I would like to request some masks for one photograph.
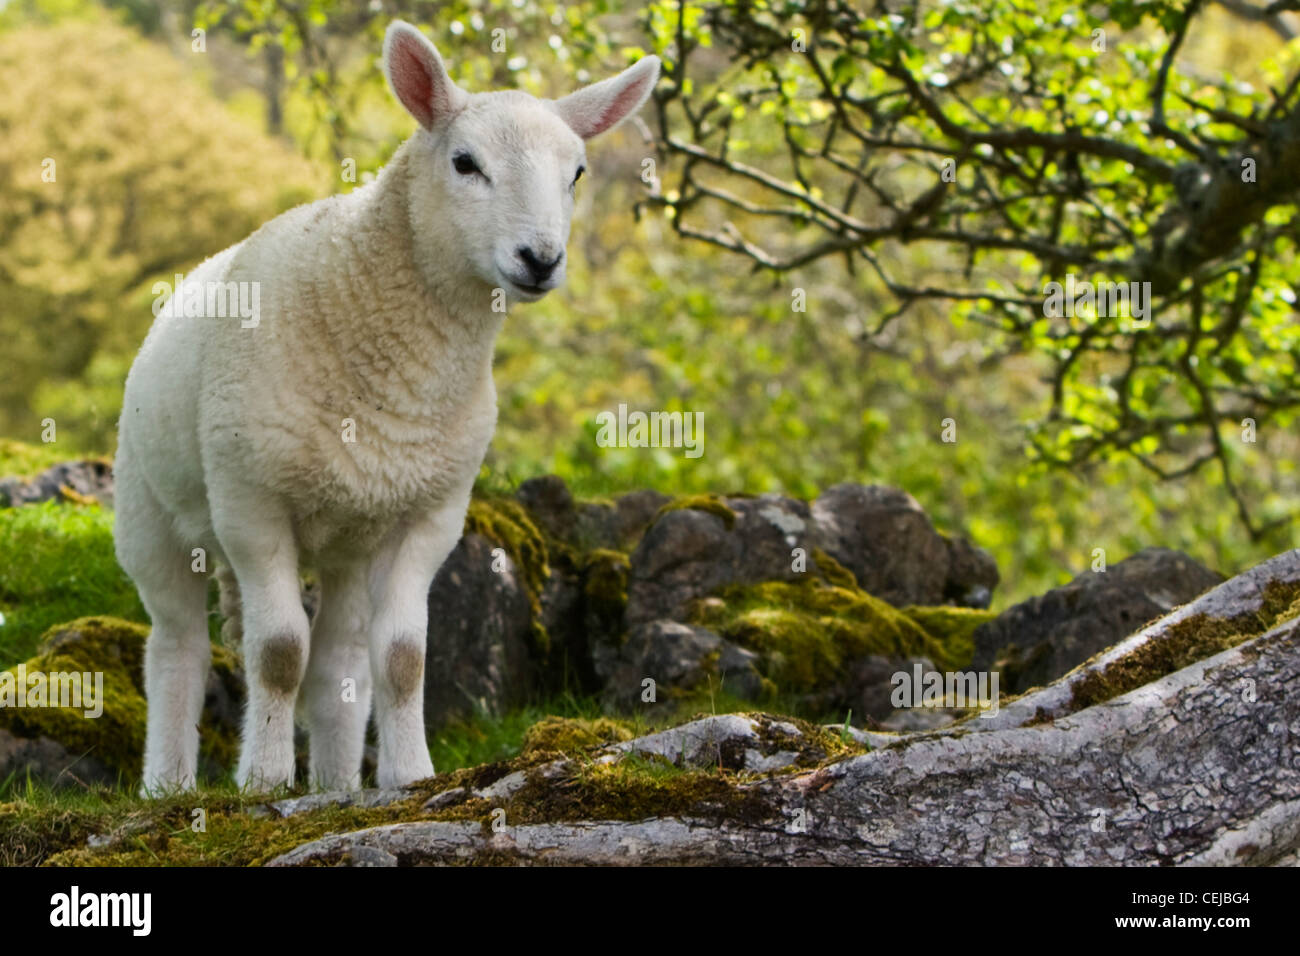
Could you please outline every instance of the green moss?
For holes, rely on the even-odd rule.
[[[435,768],[447,772],[509,759],[519,753],[525,733],[544,713],[529,707],[511,710],[503,713],[480,712],[465,718],[448,722],[429,735],[430,750]]]
[[[733,530],[737,516],[736,512],[731,509],[720,496],[712,493],[680,497],[664,505],[655,516],[656,521],[665,514],[672,511],[685,509],[701,511],[712,514],[720,518],[728,530]]]
[[[132,793],[100,790],[72,794],[32,791],[0,807],[0,865],[110,866],[207,865],[235,866],[260,865],[293,848],[326,835],[394,823],[425,820],[476,821],[486,829],[497,809],[504,809],[506,825],[597,820],[636,820],[659,816],[761,823],[779,817],[778,809],[746,785],[754,777],[736,770],[744,761],[726,758],[718,769],[686,769],[653,755],[627,754],[615,761],[600,764],[580,753],[589,746],[631,736],[633,723],[594,717],[578,720],[548,718],[536,725],[522,754],[510,760],[443,773],[412,786],[410,796],[383,807],[322,807],[282,819],[265,807],[266,796],[244,794],[229,784],[143,801]],[[841,740],[838,734],[797,719],[753,713],[766,749],[796,749],[803,755],[794,770],[814,767],[860,749]],[[519,770],[526,774],[525,784],[507,799],[492,801],[470,795],[434,811],[424,808],[429,797],[454,789],[480,790]],[[554,764],[558,750],[568,755],[568,763],[545,779],[536,771],[544,764]],[[106,847],[86,847],[88,836],[109,833],[117,839]],[[474,856],[473,864],[513,862],[487,853]],[[195,808],[206,811],[206,830],[194,831]],[[793,723],[803,736],[787,740],[782,723]]]
[[[98,813],[76,814],[63,825],[58,843],[47,842],[44,863],[53,866],[258,866],[297,846],[332,833],[428,817],[420,812],[424,797],[414,792],[411,798],[381,808],[327,807],[283,819],[261,807],[262,799],[234,792],[217,790],[177,795],[149,803],[125,797],[110,798]],[[12,804],[0,809],[0,835],[20,829],[36,832],[53,830],[48,813]],[[106,847],[91,848],[84,845],[87,835],[106,832],[123,834],[123,839]],[[195,808],[206,812],[205,830],[194,832]],[[13,817],[6,821],[6,809]]]
[[[548,543],[523,506],[513,499],[501,497],[472,500],[466,516],[464,532],[478,534],[500,545],[521,573],[531,606],[533,637],[538,650],[544,653],[550,648],[550,640],[542,620],[540,599],[546,580],[551,576]]]
[[[529,728],[524,737],[522,749],[523,756],[543,752],[573,754],[592,747],[632,739],[634,733],[626,723],[608,718],[583,719],[548,716]]]
[[[960,668],[968,667],[974,657],[974,632],[981,625],[995,618],[998,614],[989,610],[949,606],[908,606],[902,611],[944,645],[951,660]]]
[[[858,582],[853,572],[839,563],[836,559],[820,548],[813,548],[812,556],[819,572],[827,584],[852,590],[858,588]]]
[[[1300,582],[1273,581],[1264,587],[1259,609],[1229,618],[1216,618],[1203,614],[1193,615],[1171,626],[1160,636],[1146,641],[1132,652],[1104,667],[1087,673],[1073,684],[1070,707],[1073,712],[1114,698],[1237,645],[1300,615]]]
[[[585,617],[584,625],[589,635],[605,639],[613,639],[620,643],[625,636],[624,615],[628,598],[628,584],[630,573],[629,556],[621,552],[597,548],[585,555],[581,567],[582,571]]]
[[[810,691],[829,687],[841,678],[847,660],[871,654],[902,657],[926,656],[941,668],[955,666],[950,650],[908,615],[860,590],[825,585],[815,579],[797,582],[773,582],[724,589],[719,595],[723,602],[698,602],[691,615],[695,623],[711,628],[728,639],[762,653],[764,674],[787,691]]]
[[[131,779],[140,774],[144,741],[146,708],[143,692],[143,656],[147,627],[113,618],[91,616],[52,629],[41,641],[41,652],[24,664],[27,673],[69,672],[103,674],[102,715],[93,718],[85,716],[85,708],[57,707],[0,708],[0,726],[23,738],[50,737],[73,753],[88,756]],[[16,666],[8,671],[16,674]]]
[[[682,770],[663,758],[629,755],[610,763],[576,762],[562,778],[547,780],[535,774],[504,806],[507,825],[596,820],[640,820],[655,817],[684,817],[752,823],[773,819],[779,812],[764,796],[743,788],[733,776],[713,770]]]
[[[867,749],[842,732],[801,718],[785,715],[777,717],[764,713],[751,713],[746,715],[755,720],[759,737],[765,748],[771,751],[797,751],[800,755],[794,766],[802,768],[823,764],[850,754],[863,752]],[[779,724],[790,724],[798,729],[800,736],[787,735]]]
[[[447,790],[448,780],[429,781],[404,800],[379,808],[327,807],[282,819],[257,810],[259,802],[235,793],[208,791],[146,803],[123,797],[108,797],[102,806],[82,812],[11,804],[0,806],[0,845],[7,848],[0,861],[17,865],[45,862],[53,866],[258,866],[298,846],[329,834],[416,820],[478,820],[486,830],[496,809],[504,809],[507,826],[586,820],[635,820],[661,816],[756,822],[774,819],[780,813],[767,799],[743,788],[735,778],[715,771],[682,771],[657,758],[630,756],[608,765],[577,760],[559,779],[545,780],[535,775],[505,803],[472,798],[434,813],[422,809],[430,789]],[[103,832],[122,832],[125,838],[105,848],[86,848],[86,837]],[[203,808],[207,815],[205,833],[193,831],[194,808]],[[475,856],[475,864],[506,862],[488,854]]]
[[[607,549],[594,549],[583,557],[582,568],[585,573],[584,592],[588,599],[620,607],[626,604],[628,577],[630,570],[630,559],[626,553]]]
[[[24,663],[27,674],[58,672],[103,674],[102,713],[97,717],[85,717],[85,708],[40,707],[36,708],[0,707],[0,727],[24,738],[48,737],[75,754],[89,756],[132,781],[141,774],[147,711],[143,683],[144,648],[149,629],[142,625],[110,617],[86,617],[53,628],[41,639],[39,653]],[[225,767],[234,767],[239,739],[233,728],[222,732],[205,721],[200,728],[200,746],[206,757]],[[213,647],[213,666],[219,678],[229,685],[237,682],[238,659],[232,652],[220,647]],[[17,666],[7,669],[16,674]]]

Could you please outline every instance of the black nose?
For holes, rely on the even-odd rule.
[[[532,249],[525,247],[518,247],[517,253],[528,269],[533,279],[535,284],[540,284],[550,277],[563,257],[563,251],[550,261],[544,261],[538,258]]]

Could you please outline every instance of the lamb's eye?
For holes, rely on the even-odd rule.
[[[453,158],[453,165],[455,170],[462,175],[466,175],[481,174],[481,170],[470,155],[471,154],[461,152],[456,154]]]
[[[575,174],[573,181],[573,185],[577,185],[576,184],[583,174],[585,170],[585,166],[579,166]]]

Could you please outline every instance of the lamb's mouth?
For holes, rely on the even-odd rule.
[[[534,301],[542,297],[554,287],[549,285],[533,285],[510,279],[509,283],[522,297],[530,301]]]

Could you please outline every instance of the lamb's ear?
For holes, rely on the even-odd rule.
[[[553,108],[581,138],[589,139],[607,130],[637,111],[651,94],[659,74],[660,62],[658,56],[650,55],[643,58],[617,76],[595,83],[554,102]]]
[[[469,96],[452,81],[435,47],[417,28],[403,21],[397,20],[390,24],[386,32],[383,50],[385,75],[396,97],[425,129],[432,129],[437,123],[462,109]]]

